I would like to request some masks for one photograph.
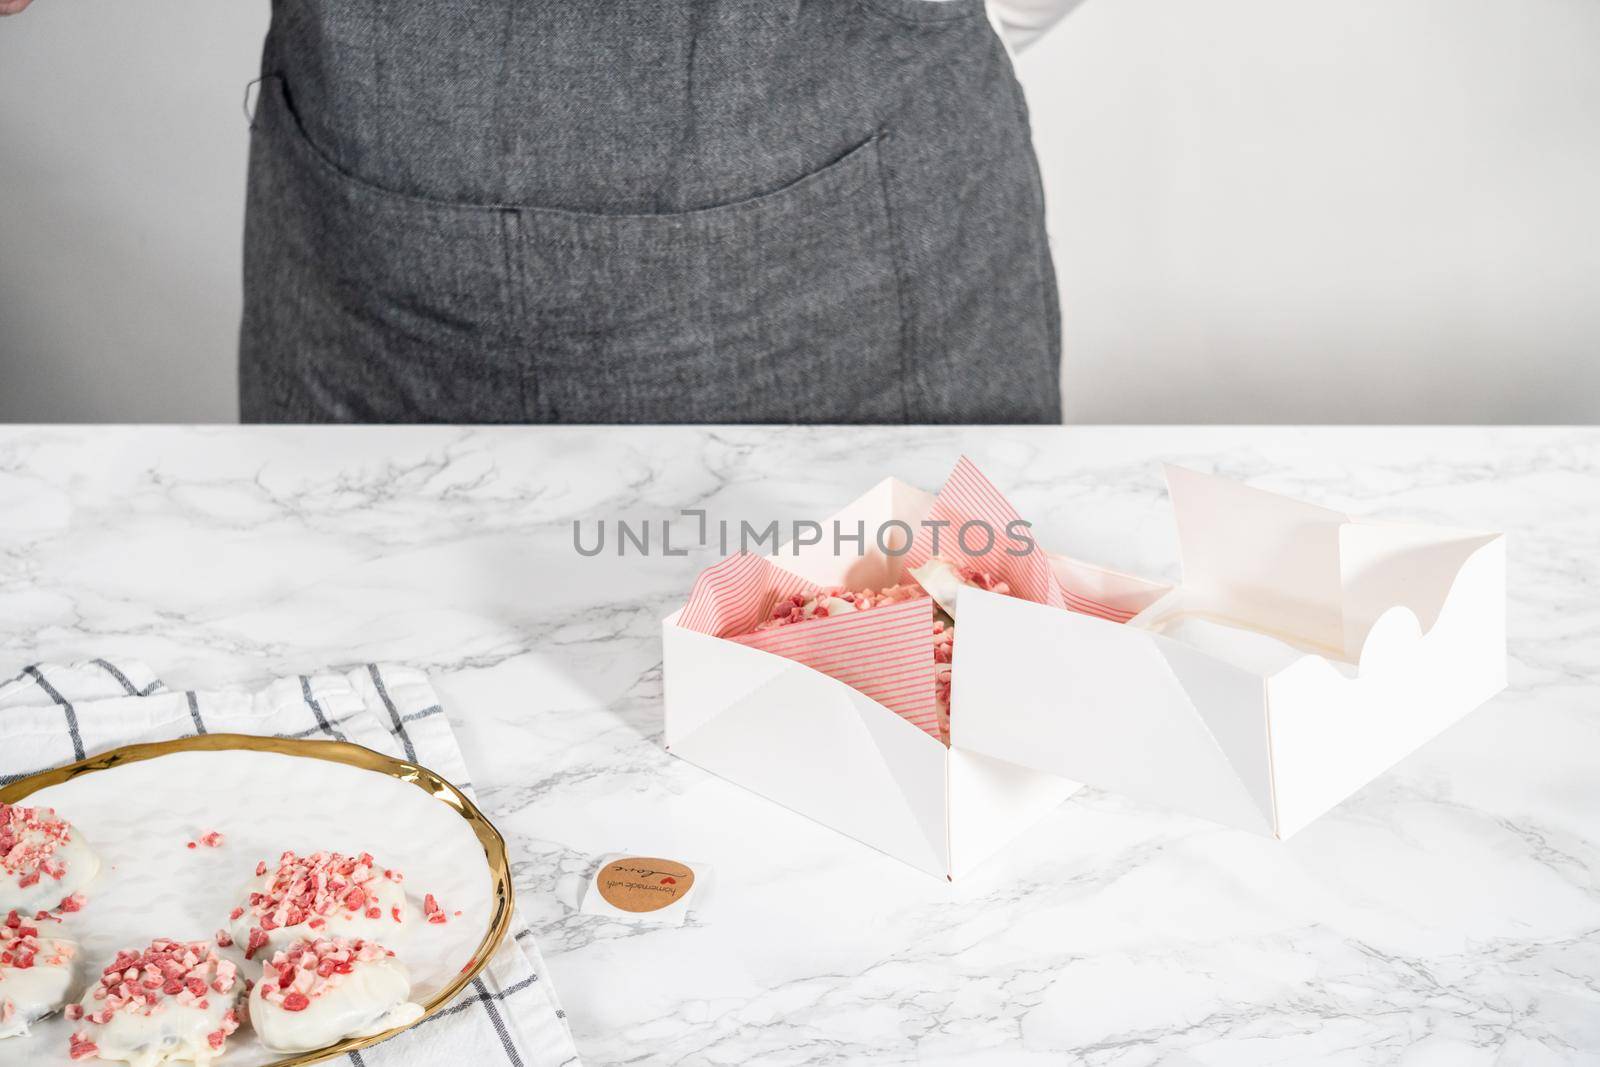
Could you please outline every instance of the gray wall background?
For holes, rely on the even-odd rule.
[[[1600,415],[1600,0],[1090,0],[1018,60],[1033,111],[1064,298],[1066,407],[1069,422],[1594,422]],[[0,22],[0,421],[233,421],[234,372],[246,127],[241,107],[268,14],[267,0],[38,0],[25,15]]]

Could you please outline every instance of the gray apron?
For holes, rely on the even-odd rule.
[[[1043,226],[1042,194],[1021,90],[978,0],[274,0],[251,146],[240,367],[244,421],[1058,423],[1058,299]]]

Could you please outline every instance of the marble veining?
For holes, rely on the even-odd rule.
[[[0,674],[32,661],[103,655],[144,658],[176,687],[251,684],[282,674],[371,660],[405,661],[433,671],[487,808],[510,839],[518,888],[585,1056],[591,1063],[1067,1063],[1129,1067],[1151,1064],[1576,1064],[1600,1062],[1600,575],[1600,431],[1505,428],[642,429],[592,428],[22,428],[0,429]],[[944,884],[672,758],[661,751],[659,623],[715,554],[580,557],[572,548],[572,520],[664,520],[691,506],[737,522],[822,518],[889,473],[933,489],[963,451],[1006,491],[1048,548],[1154,578],[1176,578],[1178,562],[1158,462],[1196,466],[1360,513],[1506,531],[1510,557],[1511,688],[1285,844],[1084,790],[964,881]],[[592,858],[608,851],[654,852],[716,867],[699,915],[683,929],[628,925],[573,910]]]

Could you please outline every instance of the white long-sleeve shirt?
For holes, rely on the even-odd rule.
[[[1030,45],[1048,29],[1081,4],[1084,0],[987,0],[990,17],[1012,50],[1020,50]]]
[[[1032,43],[1047,30],[1072,10],[1081,4],[1084,0],[988,0],[987,7],[990,18],[1012,51],[1019,51]],[[929,0],[929,2],[944,2],[944,0]]]

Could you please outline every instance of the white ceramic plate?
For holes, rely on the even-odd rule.
[[[75,939],[83,947],[73,1000],[121,948],[143,947],[153,939],[212,940],[244,897],[259,860],[274,866],[283,851],[371,852],[378,865],[401,871],[417,917],[403,943],[392,946],[414,978],[413,1000],[431,1013],[449,1001],[485,964],[509,927],[511,896],[503,840],[459,792],[427,771],[354,745],[211,734],[178,742],[136,746],[14,784],[0,794],[6,801],[53,808],[75,825],[103,862],[81,913],[64,915],[64,924],[42,923],[41,934]],[[75,1026],[57,1015],[33,1025],[31,1036],[0,1041],[0,1064],[25,1063],[33,1067],[69,1067],[68,1038]],[[229,1040],[221,1067],[306,1064],[379,1040],[350,1041],[310,1054],[287,1056],[264,1049],[247,1025]],[[443,925],[421,922],[423,895],[432,893],[449,919]],[[240,945],[222,952],[240,964],[245,978],[260,979],[260,961],[246,963]],[[187,847],[212,829],[225,837],[221,847]]]

